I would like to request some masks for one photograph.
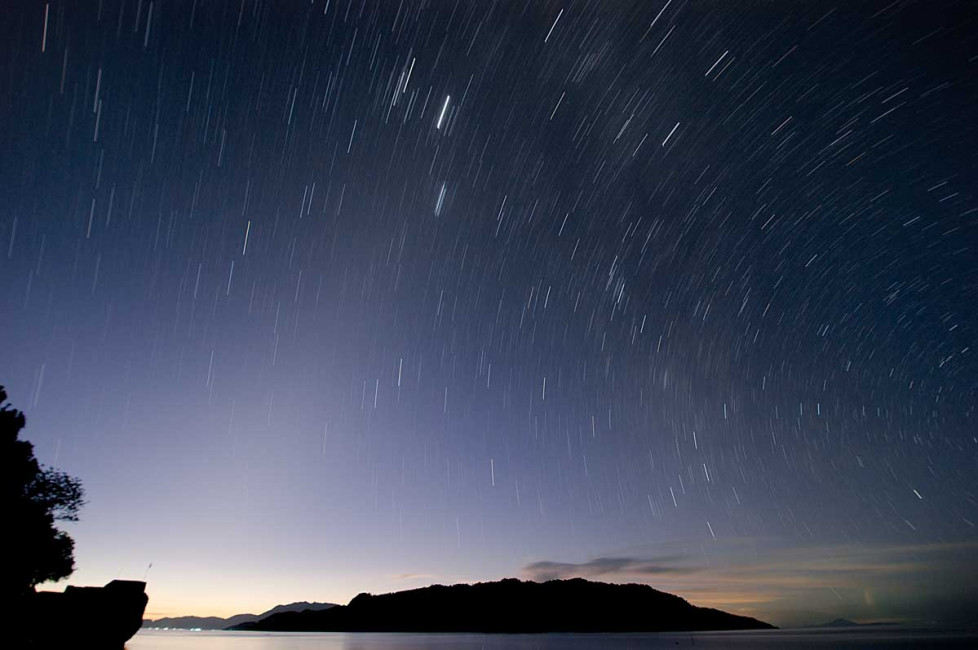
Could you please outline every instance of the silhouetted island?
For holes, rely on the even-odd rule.
[[[283,605],[278,605],[260,614],[237,614],[227,618],[213,616],[207,617],[194,616],[166,617],[154,620],[143,620],[142,624],[144,628],[187,629],[214,630],[221,630],[245,623],[254,622],[280,612],[299,612],[307,610],[322,610],[337,606],[335,604],[302,601]]]
[[[581,633],[695,631],[770,629],[774,626],[752,618],[734,615],[715,609],[696,607],[679,597],[639,584],[611,584],[577,579],[548,581],[542,583],[505,579],[501,581],[472,584],[441,585],[381,595],[359,594],[347,606],[337,606],[324,611],[284,612],[254,622],[233,626],[235,630],[279,631],[436,632],[522,633],[572,632]]]

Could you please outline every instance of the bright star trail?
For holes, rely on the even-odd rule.
[[[640,581],[704,604],[785,624],[847,618],[932,620],[976,600],[978,533],[978,362],[978,6],[970,2],[660,2],[108,0],[7,3],[0,30],[0,376],[41,460],[83,480],[89,501],[70,530],[77,543],[75,585],[148,576],[149,616],[230,614],[297,600],[345,602],[357,593],[514,576]]]

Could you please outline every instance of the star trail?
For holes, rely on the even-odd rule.
[[[974,350],[978,311],[978,8],[972,2],[849,2],[334,0],[108,0],[8,2],[0,29],[0,379],[27,420],[39,459],[81,478],[90,501],[70,529],[77,542],[78,583],[149,575],[148,615],[235,613],[301,599],[344,602],[357,593],[509,576],[643,581],[699,603],[787,624],[845,617],[935,619],[976,594],[978,535],[978,367]]]

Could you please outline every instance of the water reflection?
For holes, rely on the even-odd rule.
[[[931,648],[978,648],[978,635],[935,630],[894,627],[853,630],[785,630],[688,634],[563,634],[525,635],[338,633],[268,633],[209,631],[201,632],[142,630],[126,646],[126,650],[436,650],[451,648],[455,650],[639,650],[694,647],[721,650],[773,649],[777,648],[826,650],[830,649]]]

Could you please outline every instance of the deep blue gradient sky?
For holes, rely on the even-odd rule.
[[[574,575],[645,582],[702,603],[785,623],[851,618],[949,619],[973,592],[978,569],[976,306],[978,302],[978,9],[972,2],[594,2],[148,0],[22,1],[7,4],[0,30],[0,379],[27,420],[40,459],[82,478],[90,498],[74,534],[80,584],[149,574],[150,614],[229,614],[301,599],[344,602],[360,591],[387,591],[439,582]]]

